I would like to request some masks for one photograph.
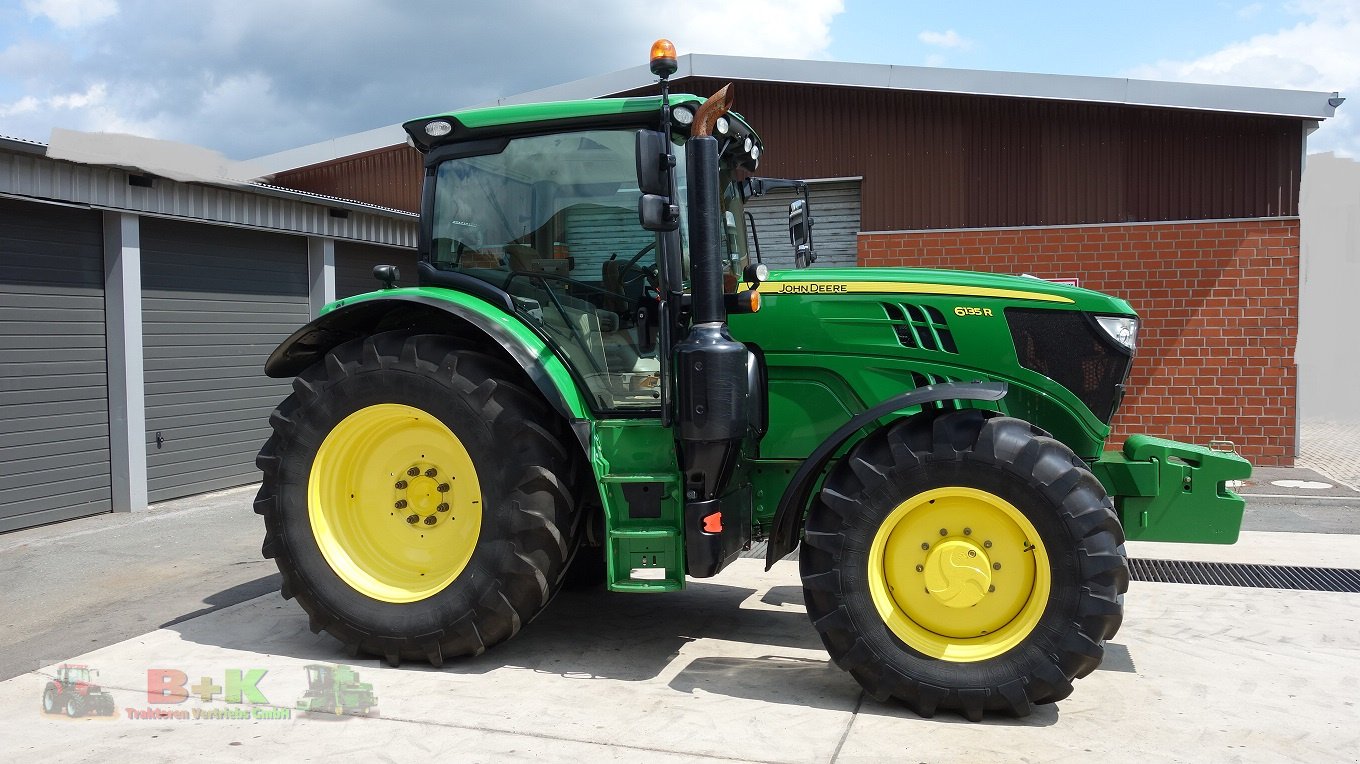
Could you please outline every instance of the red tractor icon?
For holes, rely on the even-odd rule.
[[[57,668],[55,677],[47,683],[42,696],[42,706],[45,713],[57,713],[63,711],[72,718],[90,715],[114,715],[115,706],[112,696],[91,681],[98,675],[98,671],[83,665],[73,664],[62,664]]]

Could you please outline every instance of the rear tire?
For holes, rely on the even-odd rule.
[[[926,718],[945,708],[977,721],[990,711],[1025,717],[1034,705],[1058,701],[1072,692],[1071,679],[1085,677],[1101,663],[1105,641],[1118,630],[1129,575],[1123,549],[1123,533],[1108,496],[1084,463],[1065,446],[1026,422],[978,410],[960,410],[906,420],[868,437],[855,446],[830,475],[808,515],[799,562],[809,615],[834,661],[880,701],[895,697]]]
[[[294,391],[270,417],[274,432],[256,459],[265,476],[254,506],[267,525],[262,555],[275,560],[283,576],[283,597],[295,597],[308,614],[313,632],[326,631],[342,641],[351,655],[372,654],[396,666],[403,660],[425,660],[438,667],[448,657],[476,654],[514,635],[546,605],[558,587],[574,543],[576,503],[569,489],[574,457],[563,443],[563,424],[538,395],[528,392],[518,369],[449,336],[388,332],[342,344],[294,380]]]

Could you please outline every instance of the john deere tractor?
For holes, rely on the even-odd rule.
[[[360,681],[358,672],[351,667],[340,665],[310,664],[305,667],[308,683],[308,687],[302,698],[297,701],[296,708],[305,713],[314,713],[338,716],[347,715],[372,715],[377,703],[372,684]]]
[[[613,592],[662,593],[717,574],[754,543],[767,542],[767,567],[796,551],[808,615],[833,659],[877,699],[896,698],[926,717],[948,708],[976,721],[989,711],[1018,715],[1064,697],[1101,662],[1105,641],[1119,629],[1128,577],[1125,538],[1232,543],[1244,506],[1224,481],[1248,476],[1251,465],[1236,455],[1141,435],[1108,452],[1104,446],[1134,358],[1139,319],[1123,299],[1028,277],[906,268],[766,269],[743,208],[753,193],[781,185],[755,176],[764,146],[754,128],[730,107],[730,89],[709,98],[667,92],[675,49],[659,42],[651,58],[662,95],[473,109],[418,119],[404,125],[425,166],[418,267],[414,286],[401,286],[395,267],[375,268],[381,289],[332,303],[272,353],[266,373],[294,380],[294,391],[271,416],[273,434],[257,458],[265,477],[255,505],[267,525],[263,551],[283,572],[283,592],[353,653],[439,665],[508,640],[539,613],[568,578],[600,577]],[[790,238],[800,264],[811,261],[809,209],[801,200],[790,206]]]

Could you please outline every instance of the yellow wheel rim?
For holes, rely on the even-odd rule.
[[[1035,527],[1015,506],[990,492],[964,487],[944,487],[917,494],[898,505],[877,530],[869,556],[869,586],[874,606],[893,633],[907,645],[928,656],[955,662],[975,662],[1001,655],[1022,642],[1036,627],[1045,609],[1051,585],[1050,562]]]
[[[444,589],[460,575],[475,549],[481,527],[482,495],[476,470],[461,440],[437,418],[420,409],[402,404],[379,404],[351,413],[328,434],[318,451],[308,481],[308,507],[310,523],[321,552],[335,573],[355,590],[377,601],[407,603],[422,600]]]

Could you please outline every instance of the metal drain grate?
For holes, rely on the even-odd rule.
[[[1360,593],[1360,570],[1248,564],[1138,559],[1130,558],[1128,562],[1133,579],[1146,582],[1175,583],[1351,593]]]
[[[1149,582],[1227,586],[1350,593],[1360,593],[1360,570],[1254,564],[1200,562],[1129,558],[1128,563],[1133,580]],[[765,559],[767,542],[752,543],[752,549],[741,552],[741,557]],[[798,560],[798,553],[794,551],[786,560]]]

